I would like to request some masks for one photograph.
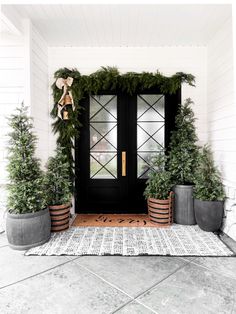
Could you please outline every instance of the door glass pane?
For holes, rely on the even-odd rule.
[[[111,121],[116,122],[117,118],[117,96],[113,95],[99,95],[97,96],[91,96],[90,99],[90,121],[107,121],[105,122]]]
[[[117,178],[117,95],[97,95],[95,96],[90,96],[90,179],[113,179]]]
[[[137,128],[137,132],[138,140],[137,139],[138,145],[138,150],[145,151],[150,151],[154,150],[155,151],[160,150],[164,148],[164,123],[162,122],[151,123],[145,122],[138,122]]]
[[[157,153],[149,152],[139,152],[137,156],[138,166],[138,178],[140,178],[144,179],[148,177],[148,174],[151,169],[153,162],[154,159]]]
[[[104,153],[98,152],[100,153],[91,153],[90,156],[90,176],[91,178],[104,179],[112,179],[116,178],[117,166],[117,157],[115,153]]]
[[[164,122],[164,95],[139,95],[138,98],[138,121],[153,121],[155,122],[160,121]]]
[[[137,98],[137,178],[147,178],[149,171],[151,171],[152,160],[156,155],[164,150],[165,140],[165,96],[158,94],[153,94],[149,95],[138,95]]]

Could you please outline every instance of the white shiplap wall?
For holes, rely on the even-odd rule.
[[[166,75],[171,75],[179,71],[190,73],[196,76],[196,88],[188,86],[184,84],[182,90],[182,99],[190,97],[195,101],[194,110],[198,119],[196,123],[198,133],[200,142],[205,143],[207,136],[206,105],[206,58],[207,56],[206,47],[150,47],[146,48],[132,47],[125,48],[121,47],[102,48],[90,47],[92,48],[70,47],[49,47],[49,74],[50,86],[53,82],[53,73],[60,68],[66,67],[71,68],[77,68],[83,74],[88,74],[97,70],[102,66],[117,66],[122,73],[129,71],[134,71],[138,72],[145,71],[156,71],[157,69]],[[54,148],[55,139],[51,135],[50,146]],[[52,98],[50,103],[51,107],[53,103]]]
[[[28,21],[24,21],[24,36],[20,37],[13,37],[9,35],[1,35],[0,46],[0,106],[2,115],[0,133],[0,229],[1,229],[3,213],[6,207],[6,192],[5,188],[7,183],[7,174],[6,170],[7,160],[7,134],[10,131],[7,122],[6,116],[9,116],[23,100],[29,108],[29,113],[34,119],[34,124],[35,132],[38,138],[36,154],[42,161],[43,167],[48,159],[49,131],[49,114],[48,101],[49,97],[48,68],[48,48],[46,43],[33,24]]]
[[[30,71],[31,83],[30,81],[31,89],[31,93],[30,97],[31,101],[30,107],[31,109],[31,115],[34,119],[34,125],[36,133],[38,137],[38,141],[36,154],[42,161],[42,165],[44,166],[47,160],[48,156],[48,149],[49,141],[48,143],[49,133],[49,110],[48,106],[49,98],[48,65],[48,48],[46,42],[36,29],[32,23],[30,34],[30,46],[31,62]]]
[[[6,193],[5,188],[7,181],[7,171],[6,173],[7,158],[8,136],[9,130],[7,117],[14,112],[14,109],[23,101],[24,93],[24,57],[23,38],[1,34],[0,41],[0,110],[1,114],[0,123],[0,229],[2,228],[3,214],[6,202]]]
[[[232,205],[236,203],[236,106],[234,96],[234,80],[233,73],[234,65],[232,41],[232,22],[231,18],[226,21],[208,44],[207,73],[207,103],[208,125],[208,137],[214,153],[215,160],[222,172],[228,198],[226,205],[226,210],[227,218],[225,221],[225,226],[224,231],[236,240],[236,206]]]

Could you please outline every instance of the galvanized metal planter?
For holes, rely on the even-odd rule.
[[[51,235],[50,228],[51,230],[51,224],[49,211],[47,208],[34,213],[18,214],[12,214],[8,213],[6,221],[6,233],[9,244],[12,249],[19,250],[25,250],[46,243],[50,239]]]
[[[193,196],[193,186],[191,185],[176,185],[174,188],[175,197],[174,212],[174,222],[178,224],[187,225],[192,225],[196,224],[195,213],[194,215]]]

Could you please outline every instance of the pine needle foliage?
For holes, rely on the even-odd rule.
[[[27,108],[23,104],[19,109],[18,107],[16,114],[11,115],[9,119],[9,125],[13,131],[9,135],[10,138],[9,143],[9,154],[8,158],[9,162],[7,167],[9,175],[8,198],[7,206],[10,213],[18,214],[31,213],[36,212],[45,208],[45,204],[43,190],[43,174],[40,168],[40,161],[35,156],[35,152],[37,139],[32,130],[33,128],[32,119],[27,114]]]
[[[146,183],[146,188],[144,192],[144,196],[147,198],[152,198],[164,200],[168,198],[170,192],[173,185],[171,179],[171,174],[167,169],[166,171],[167,157],[162,153],[155,158],[153,165],[153,171],[150,171],[150,173],[149,178]]]
[[[81,126],[80,116],[83,109],[81,105],[81,102],[86,95],[101,93],[108,90],[112,92],[122,91],[132,95],[132,94],[139,93],[143,90],[155,87],[159,89],[160,93],[166,93],[173,94],[180,88],[182,83],[186,83],[194,87],[195,79],[193,75],[179,72],[169,77],[164,76],[158,71],[154,73],[144,72],[141,73],[129,72],[125,74],[121,74],[116,67],[104,67],[89,75],[83,75],[76,69],[61,68],[54,73],[55,80],[60,77],[65,78],[69,76],[74,79],[72,86],[70,87],[75,105],[75,111],[70,111],[69,113],[70,119],[66,121],[61,120],[57,115],[57,104],[62,94],[62,90],[58,89],[55,83],[52,86],[54,101],[54,106],[51,112],[51,115],[54,120],[52,126],[54,134],[58,134],[57,142],[62,146],[71,166],[71,177],[73,178],[74,161],[73,157],[74,141],[75,138],[79,139]]]
[[[197,158],[198,152],[198,147],[196,143],[198,139],[196,134],[194,113],[191,107],[193,103],[189,97],[183,105],[179,105],[179,110],[175,122],[175,130],[172,132],[169,149],[169,159],[168,168],[172,175],[172,181],[176,184],[192,184],[194,179],[194,171],[196,167]]]
[[[71,186],[72,184],[70,178],[70,165],[67,159],[67,157],[64,153],[63,149],[59,144],[56,149],[54,157],[50,157],[48,161],[46,166],[47,170],[45,176],[44,184],[46,201],[47,205],[62,205],[68,203],[72,197],[71,192]]]
[[[195,183],[194,194],[194,198],[205,201],[223,201],[225,198],[225,194],[223,185],[220,172],[214,163],[213,156],[212,152],[209,146],[205,145],[199,153],[197,161],[197,167],[196,167],[194,183]]]

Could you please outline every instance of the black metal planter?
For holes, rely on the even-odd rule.
[[[204,201],[196,199],[194,199],[194,207],[195,215],[197,223],[202,230],[210,232],[214,232],[219,230],[221,226],[222,222],[223,215],[224,209],[224,202],[222,201]]]
[[[43,244],[49,240],[51,235],[51,221],[49,211],[47,208],[34,213],[20,214],[12,214],[8,213],[6,221],[6,232],[9,245],[12,249],[21,250],[25,250]]]

